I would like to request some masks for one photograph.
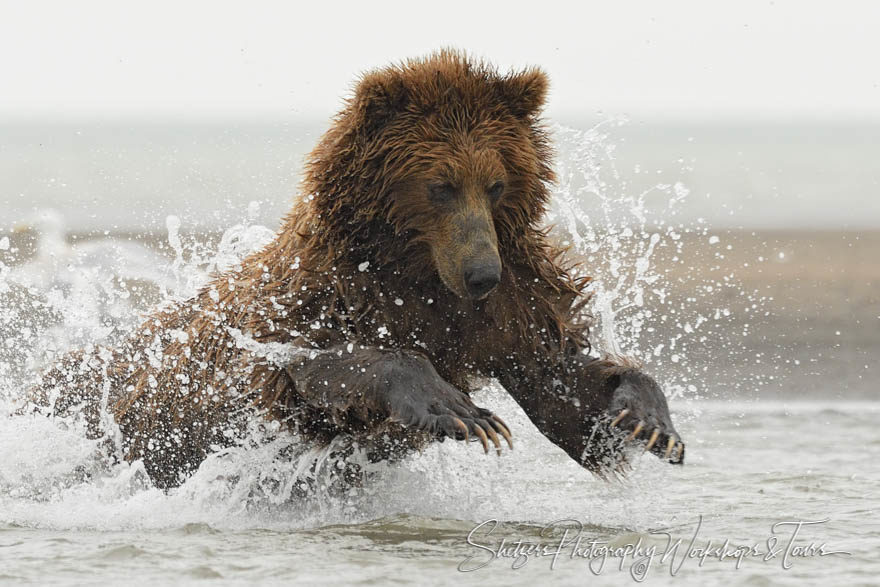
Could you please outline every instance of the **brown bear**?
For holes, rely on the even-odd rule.
[[[563,264],[563,251],[551,244],[541,224],[553,176],[549,137],[539,117],[547,90],[547,76],[537,68],[505,74],[458,51],[448,50],[363,75],[345,106],[307,159],[300,199],[285,218],[275,240],[231,270],[217,276],[193,298],[156,311],[118,348],[93,348],[68,355],[44,376],[37,398],[56,415],[85,414],[92,435],[104,434],[111,414],[127,460],[141,459],[157,487],[179,485],[211,451],[234,443],[250,419],[273,418],[317,443],[348,434],[373,459],[396,459],[434,439],[479,439],[487,452],[490,442],[500,451],[500,437],[511,441],[510,430],[498,416],[474,404],[468,396],[480,378],[497,378],[543,434],[583,466],[600,474],[621,467],[626,442],[638,442],[670,462],[683,462],[684,446],[672,425],[664,395],[656,383],[633,364],[589,355],[588,322],[583,312],[589,280],[577,266]]]

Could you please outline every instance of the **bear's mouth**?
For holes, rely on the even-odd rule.
[[[438,275],[442,284],[457,297],[465,299],[470,298],[464,290],[463,284],[457,284],[452,280],[448,279],[444,272],[438,268]]]
[[[444,286],[450,291],[458,297],[464,299],[472,299],[466,287],[460,271],[457,271],[453,268],[449,267],[434,255],[434,263],[437,275]]]
[[[441,281],[447,289],[448,289],[458,297],[462,299],[477,302],[485,300],[498,288],[494,286],[489,289],[484,289],[483,291],[471,292],[463,283],[457,283],[454,287],[441,273],[440,275]]]

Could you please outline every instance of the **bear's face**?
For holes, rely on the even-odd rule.
[[[412,262],[427,270],[429,261],[441,282],[459,297],[478,300],[488,297],[500,281],[506,254],[523,249],[517,243],[538,227],[548,196],[546,184],[553,180],[548,142],[538,117],[548,85],[544,73],[533,69],[505,76],[486,66],[470,63],[459,54],[444,51],[426,60],[410,62],[366,75],[359,83],[347,109],[341,114],[339,125],[314,158],[315,193],[328,194],[327,202],[318,202],[322,213],[351,209],[358,221],[345,220],[349,230],[363,223],[384,222],[396,236],[382,253]]]
[[[478,300],[487,297],[500,281],[502,266],[495,220],[504,198],[510,195],[510,178],[501,155],[488,140],[485,145],[472,140],[437,143],[431,151],[435,163],[391,190],[393,221],[405,224],[428,249],[436,271],[443,283],[458,296]]]

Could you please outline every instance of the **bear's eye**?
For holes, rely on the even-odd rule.
[[[487,191],[487,193],[492,199],[496,199],[501,196],[504,190],[505,184],[501,181],[497,181],[491,185]]]
[[[436,203],[443,203],[451,201],[455,195],[455,187],[451,184],[447,182],[441,183],[429,184],[429,196],[430,200]]]

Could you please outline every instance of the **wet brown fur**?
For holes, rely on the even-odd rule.
[[[94,433],[100,434],[102,404],[119,424],[126,460],[144,459],[151,476],[162,486],[174,486],[215,448],[228,445],[255,411],[285,422],[312,438],[327,439],[341,431],[370,433],[394,427],[386,422],[342,421],[302,401],[283,368],[249,347],[242,349],[237,331],[260,343],[279,343],[320,350],[347,343],[424,352],[444,379],[461,390],[470,390],[474,377],[489,376],[515,387],[514,375],[544,371],[587,348],[587,324],[581,311],[589,278],[565,262],[563,251],[549,243],[540,223],[548,200],[548,185],[554,180],[548,136],[539,118],[548,82],[542,71],[531,69],[505,75],[456,51],[442,51],[424,59],[410,61],[362,76],[352,96],[308,158],[300,199],[285,218],[275,240],[230,271],[216,277],[193,298],[154,312],[120,349],[90,349],[69,355],[45,376],[40,399],[62,415],[84,406]],[[491,216],[503,269],[500,285],[484,302],[457,296],[438,274],[438,255],[459,259],[466,255],[428,201],[411,195],[436,176],[460,178],[462,182],[503,174],[506,188],[502,197],[489,208],[477,202],[470,208]],[[596,362],[594,373],[599,388],[621,368],[612,362]],[[542,391],[510,390],[522,404],[539,403]]]

